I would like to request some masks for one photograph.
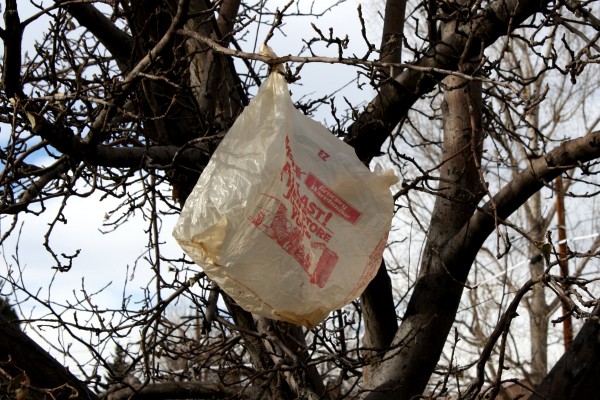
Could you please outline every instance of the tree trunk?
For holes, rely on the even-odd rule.
[[[531,295],[528,301],[528,310],[530,326],[530,339],[531,367],[529,379],[533,385],[539,384],[549,369],[547,364],[549,308],[546,298],[545,285],[537,284],[532,288]],[[530,233],[530,238],[539,243],[543,243],[545,239],[545,233],[551,218],[545,220],[542,210],[542,202],[541,193],[537,192],[529,200],[525,209]],[[538,154],[541,150],[540,138],[537,133],[540,128],[539,109],[536,108],[524,118],[529,126],[527,135],[531,143],[529,151],[534,154]],[[530,242],[529,246],[530,268],[531,279],[535,279],[544,273],[546,266],[544,257],[540,257],[540,250],[535,244]],[[542,79],[525,88],[525,95],[529,99],[534,99],[541,91]],[[523,69],[525,74],[533,75],[536,71],[530,59],[525,57],[517,67]],[[526,154],[523,150],[523,157],[531,157],[531,154]]]
[[[8,321],[5,316],[0,315],[0,368],[13,377],[24,383],[28,381],[31,386],[40,389],[57,389],[52,391],[56,399],[95,400],[99,398],[89,390],[86,385],[79,380],[35,342],[19,329],[16,324]],[[34,389],[23,388],[25,394],[23,398],[36,398]]]
[[[547,361],[548,337],[548,323],[549,319],[548,312],[548,305],[545,298],[545,286],[538,284],[533,287],[529,301],[530,335],[531,367],[530,376],[530,380],[533,385],[539,384],[547,373],[548,366]],[[544,273],[545,266],[543,259],[535,257],[531,259],[535,263],[530,263],[530,269],[532,278],[538,277]]]
[[[481,107],[481,84],[474,82],[469,83],[461,78],[450,76],[443,81],[447,87],[443,108],[444,114],[444,134],[443,163],[441,170],[439,193],[434,206],[419,276],[402,323],[396,334],[391,349],[385,355],[382,362],[374,367],[370,383],[367,388],[371,390],[363,396],[368,399],[386,399],[392,396],[396,399],[409,399],[422,393],[441,354],[447,334],[452,326],[463,288],[462,284],[466,278],[464,266],[450,265],[442,254],[444,248],[472,216],[476,206],[482,195],[482,185],[479,174],[482,135],[480,127]]]
[[[375,363],[384,353],[391,343],[398,326],[391,281],[383,259],[378,272],[361,296],[361,303],[365,327],[363,343],[369,349],[362,355],[368,359],[370,364]],[[406,8],[406,0],[386,0],[384,23],[382,35],[380,62],[400,63]],[[391,69],[382,68],[379,71],[385,84],[389,78],[393,78],[398,72]],[[363,371],[363,379],[368,382],[370,374],[370,366],[366,366]]]
[[[591,318],[585,323],[567,351],[559,360],[537,388],[529,400],[570,400],[593,399],[598,398],[600,384],[597,379],[600,375],[600,324],[598,319],[600,315],[600,306],[597,306],[593,312]]]
[[[537,284],[532,288],[528,310],[530,325],[530,341],[531,363],[530,380],[533,385],[539,384],[546,374],[548,369],[547,360],[548,336],[549,307],[546,301],[545,285]],[[529,226],[531,238],[540,242],[545,240],[542,211],[541,210],[541,195],[539,192],[532,196],[528,203],[529,207]],[[544,273],[545,267],[544,258],[539,256],[541,251],[534,245],[530,244],[529,248],[530,260],[530,270],[531,278],[535,279]]]

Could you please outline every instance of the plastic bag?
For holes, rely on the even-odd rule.
[[[310,327],[319,323],[333,310],[340,308],[359,296],[377,272],[385,246],[393,212],[393,201],[389,187],[398,180],[392,173],[373,173],[362,164],[351,147],[334,136],[324,127],[296,110],[292,102],[285,79],[275,68],[253,99],[236,121],[213,155],[183,208],[173,234],[183,249],[239,306],[253,313]]]

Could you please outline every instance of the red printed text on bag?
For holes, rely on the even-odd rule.
[[[310,278],[310,282],[323,287],[331,274],[339,258],[335,252],[327,246],[334,234],[327,226],[334,214],[354,224],[362,214],[334,192],[320,180],[311,173],[305,173],[296,163],[287,136],[285,142],[286,150],[286,161],[281,171],[280,176],[281,181],[285,183],[285,190],[280,199],[276,197],[263,193],[263,200],[258,208],[257,213],[249,219],[255,226],[277,243],[301,265]]]

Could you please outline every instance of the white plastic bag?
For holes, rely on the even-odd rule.
[[[340,308],[359,296],[377,272],[390,227],[393,210],[393,201],[389,188],[398,179],[391,173],[372,173],[359,161],[353,149],[330,133],[326,128],[297,111],[292,103],[285,78],[274,69],[251,102],[236,121],[215,152],[183,208],[173,234],[186,253],[230,296],[243,308],[255,314],[311,327],[322,321],[330,311]]]

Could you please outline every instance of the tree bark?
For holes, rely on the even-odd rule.
[[[165,382],[161,383],[151,384],[137,388],[125,388],[108,394],[107,400],[128,400],[134,398],[138,400],[184,399],[229,399],[233,398],[238,399],[259,399],[260,389],[255,387],[239,387],[225,386],[221,384],[207,384],[200,382]]]
[[[40,389],[55,389],[65,385],[69,385],[55,394],[59,395],[58,399],[97,400],[97,396],[89,390],[87,386],[72,374],[62,365],[53,358],[41,347],[18,328],[15,323],[9,322],[4,315],[0,315],[0,367],[14,377],[24,371],[31,386]]]
[[[380,154],[382,145],[399,122],[404,119],[414,103],[424,94],[428,92],[441,81],[446,73],[439,70],[455,70],[458,62],[464,54],[476,55],[484,48],[492,44],[500,37],[518,28],[521,23],[534,14],[544,9],[549,2],[548,0],[497,0],[490,4],[486,13],[477,23],[460,27],[442,42],[434,44],[421,59],[414,63],[417,69],[408,68],[388,83],[381,87],[376,97],[370,102],[354,124],[349,129],[346,141],[354,147],[359,158],[365,162]]]
[[[422,393],[439,358],[456,312],[462,291],[462,283],[466,277],[456,275],[455,267],[440,255],[448,243],[464,226],[471,216],[483,194],[483,187],[479,174],[482,138],[481,122],[481,82],[468,82],[461,78],[450,76],[443,81],[447,89],[443,106],[444,120],[444,135],[443,158],[440,174],[440,185],[432,214],[418,279],[402,323],[395,336],[391,350],[386,353],[382,362],[373,369],[371,380],[366,388],[373,390],[364,396],[368,399],[382,399],[392,397],[399,399],[409,399]]]
[[[600,306],[597,306],[593,312],[590,319],[585,323],[567,351],[559,360],[529,398],[531,400],[574,400],[598,398],[599,387],[598,378],[600,374]]]
[[[452,325],[466,279],[476,255],[486,239],[499,223],[507,218],[529,199],[535,193],[561,173],[581,163],[600,157],[600,131],[596,131],[581,138],[565,142],[547,154],[531,162],[528,168],[518,175],[467,221],[458,233],[449,239],[444,246],[426,254],[429,260],[424,260],[423,265],[428,264],[429,273],[421,272],[402,323],[388,352],[373,374],[374,381],[368,386],[364,397],[370,399],[384,399],[392,396],[396,399],[406,399],[421,394],[438,359],[446,337]]]
[[[365,324],[365,332],[362,340],[366,349],[362,354],[369,364],[363,368],[363,382],[368,383],[371,379],[372,372],[370,367],[380,361],[391,344],[398,327],[398,321],[395,308],[393,289],[390,277],[387,271],[385,262],[383,259],[376,276],[369,284],[361,296],[361,307]]]
[[[406,0],[387,0],[386,3],[383,29],[380,49],[381,52],[380,61],[391,63],[400,63],[401,59],[403,35],[405,20]],[[399,71],[395,71],[391,68],[388,70],[382,69],[381,72],[386,76],[395,77]]]
[[[547,359],[548,341],[548,336],[549,308],[545,298],[545,286],[538,284],[533,287],[529,301],[530,335],[531,367],[530,375],[529,379],[533,385],[539,384],[547,373],[548,365]],[[536,262],[530,263],[530,269],[532,280],[543,274],[545,269],[543,258],[535,257],[531,259]]]
[[[4,19],[5,29],[2,34],[6,37],[3,39],[4,49],[2,72],[2,82],[3,88],[8,98],[19,97],[23,96],[21,81],[21,71],[22,63],[21,56],[23,32],[17,6],[17,0],[7,0],[4,15]]]
[[[364,353],[371,364],[383,355],[383,350],[387,348],[391,343],[398,326],[391,281],[383,259],[377,274],[367,287],[361,296],[361,303],[365,327],[363,342],[366,347],[370,349]],[[406,0],[387,0],[386,4],[381,46],[381,53],[380,62],[400,63],[405,18]],[[381,69],[384,85],[388,77],[394,77],[398,71]],[[366,366],[363,372],[366,381],[370,378],[370,367]]]

